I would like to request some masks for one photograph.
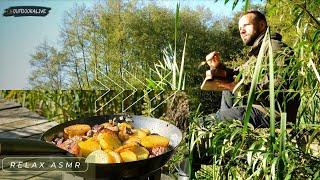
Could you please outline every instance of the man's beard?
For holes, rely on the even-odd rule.
[[[245,41],[243,41],[246,46],[252,46],[256,40],[258,38],[259,34],[260,33],[256,32],[251,35],[249,35],[249,38]]]

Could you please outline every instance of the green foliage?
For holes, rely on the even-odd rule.
[[[148,78],[146,79],[148,83],[148,88],[152,89],[171,90],[184,90],[184,87],[185,81],[182,81],[182,77],[185,77],[184,73],[183,75],[184,63],[182,62],[179,70],[178,65],[178,64],[175,57],[174,57],[176,53],[174,53],[170,45],[169,46],[168,48],[163,50],[163,63],[159,61],[152,66],[155,68],[150,68],[152,75]],[[177,84],[176,82],[177,78],[180,80]],[[184,57],[181,58],[184,59]],[[184,46],[185,47],[186,43]]]
[[[120,101],[121,97],[114,101],[109,103],[107,107],[103,105],[119,92],[113,91],[109,92],[109,96],[100,97],[100,101],[95,101],[107,91],[90,91],[68,90],[34,90],[30,91],[16,90],[12,90],[10,91],[2,91],[2,96],[6,99],[13,99],[29,109],[42,115],[51,120],[59,122],[63,122],[81,117],[86,117],[96,115],[108,114],[117,112],[121,112],[121,107],[117,100]],[[138,102],[135,107],[130,110],[137,114],[141,114],[142,109],[141,102]],[[100,111],[96,112],[96,109],[102,108]],[[137,96],[141,95],[137,92]]]
[[[15,91],[13,90],[4,92],[4,97],[7,99],[15,99],[15,100],[31,110],[36,112],[46,117],[51,120],[54,120],[58,122],[62,122],[79,117],[88,116],[95,114],[94,106],[95,98],[101,93],[84,91],[80,93],[76,91],[47,90],[19,91]]]
[[[319,65],[319,29],[320,25],[319,21],[316,17],[319,11],[320,3],[319,1],[303,1],[301,0],[289,1],[282,0],[278,2],[272,1],[267,3],[268,14],[268,20],[275,29],[283,33],[283,38],[294,49],[294,57],[292,63],[290,77],[297,77],[292,80],[291,87],[298,87],[294,89],[299,92],[301,96],[301,102],[299,112],[299,116],[297,124],[304,123],[318,123],[320,119],[319,114],[320,114],[319,83],[320,83],[318,75]]]
[[[112,90],[108,92],[104,90],[87,91],[83,90],[31,90],[27,91],[23,90],[12,90],[10,91],[0,91],[0,97],[6,99],[15,101],[21,104],[25,107],[35,112],[36,112],[50,120],[58,122],[63,122],[82,117],[87,117],[97,115],[123,113],[124,108],[126,108],[125,113],[130,114],[151,116],[157,118],[162,117],[166,109],[166,103],[162,103],[173,92],[167,92],[152,90],[136,91],[133,95],[131,91],[125,91],[119,95],[119,91]],[[127,99],[124,100],[125,96]]]
[[[287,24],[278,24],[281,28],[285,27],[291,33],[284,34],[286,38],[290,37],[294,42],[293,46],[294,54],[290,59],[290,64],[286,66],[280,66],[277,64],[286,58],[283,54],[273,57],[271,42],[265,40],[260,50],[252,78],[248,101],[248,106],[245,117],[244,124],[237,121],[229,122],[220,122],[216,121],[214,126],[194,128],[190,135],[191,139],[191,152],[196,147],[201,156],[209,156],[211,160],[210,165],[204,166],[195,174],[196,178],[203,179],[319,179],[319,146],[315,145],[319,142],[317,137],[318,135],[319,119],[319,74],[317,69],[319,69],[319,48],[317,40],[319,24],[318,20],[314,16],[319,9],[319,1],[313,1],[309,3],[305,1],[284,1],[276,2],[274,1],[269,3],[273,6],[269,12],[277,13],[277,16],[271,13],[271,17],[278,18],[283,16],[290,17],[292,21],[286,20]],[[256,84],[269,72],[270,124],[270,133],[264,129],[259,129],[247,128],[252,102],[262,93],[256,88]],[[291,132],[287,131],[286,113],[281,113],[280,130],[278,134],[275,128],[275,104],[277,95],[282,92],[287,92],[286,100],[293,98],[298,94],[301,94],[302,101],[300,108],[300,117],[298,117],[296,124]],[[261,67],[262,59],[261,54],[267,49],[264,44],[269,46],[269,65],[265,66],[263,71]],[[276,81],[278,77],[288,77],[290,84],[288,89],[283,89],[285,82],[281,81]],[[287,104],[281,104],[281,108],[284,112]],[[304,123],[312,123],[312,126],[303,126]],[[244,140],[243,136],[243,132],[247,133]],[[274,22],[269,20],[269,25]],[[310,148],[310,144],[316,147]]]
[[[209,127],[199,127],[195,128],[190,132],[190,136],[195,137],[194,146],[200,152],[200,156],[209,156],[211,160],[208,165],[204,165],[196,174],[197,179],[272,179],[283,179],[288,178],[299,179],[303,179],[307,177],[318,177],[319,165],[320,159],[302,151],[296,144],[300,137],[304,133],[300,132],[300,135],[296,134],[297,130],[303,131],[304,128],[294,129],[289,133],[283,127],[277,135],[275,149],[271,148],[269,133],[267,129],[254,129],[250,124],[248,130],[248,136],[242,144],[242,132],[243,126],[240,121],[234,121],[232,122],[219,122],[214,125]],[[308,131],[318,132],[318,125],[311,130],[309,126]],[[284,134],[288,134],[286,140],[284,145]],[[319,148],[314,151],[319,152]]]

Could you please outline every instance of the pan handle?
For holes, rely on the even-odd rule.
[[[53,154],[61,156],[68,156],[72,155],[68,152],[55,146],[55,145],[45,142],[37,140],[33,140],[20,138],[0,138],[0,155],[53,155]]]

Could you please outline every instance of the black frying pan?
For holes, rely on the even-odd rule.
[[[134,128],[145,128],[149,129],[152,133],[156,133],[166,137],[170,139],[170,143],[171,149],[163,154],[149,159],[131,162],[110,164],[97,164],[89,163],[89,168],[88,172],[80,174],[79,175],[84,177],[113,179],[130,178],[139,177],[139,176],[148,174],[153,172],[164,166],[166,162],[170,159],[182,139],[182,134],[180,130],[175,126],[167,122],[157,119],[149,117],[137,116],[132,116],[133,124]],[[62,132],[65,127],[76,124],[87,124],[91,126],[98,124],[101,124],[115,117],[119,117],[121,115],[107,115],[105,116],[97,116],[79,119],[63,123],[51,128],[44,133],[41,138],[42,141],[50,142],[54,137],[57,133]]]

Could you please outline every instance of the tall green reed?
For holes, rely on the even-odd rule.
[[[255,94],[258,81],[259,83],[262,66],[263,61],[268,48],[268,43],[270,43],[270,39],[268,39],[269,33],[269,28],[268,28],[264,37],[263,40],[257,59],[255,66],[254,72],[251,83],[249,92],[248,94],[247,107],[244,118],[243,123],[244,124],[243,131],[243,135],[245,139],[245,134],[247,133],[247,129],[250,118],[251,117],[252,107],[253,104],[255,99]]]
[[[150,78],[147,78],[147,82],[149,82],[149,88],[153,89],[157,89],[156,84],[160,85],[160,89],[179,91],[180,90],[185,90],[185,84],[186,72],[184,71],[185,63],[185,55],[187,43],[187,34],[185,35],[182,54],[180,63],[178,61],[177,48],[178,32],[178,28],[181,20],[179,14],[180,5],[177,2],[175,19],[174,46],[174,50],[169,43],[168,47],[162,50],[163,57],[163,61],[159,61],[153,65],[155,66],[150,70],[156,75],[155,77],[151,76]]]
[[[274,77],[274,66],[273,49],[271,43],[270,32],[269,27],[266,34],[267,38],[268,47],[269,65],[269,91],[270,109],[270,137],[272,146],[271,147],[273,152],[274,147],[273,146],[275,143],[275,93],[274,86],[275,82]]]

